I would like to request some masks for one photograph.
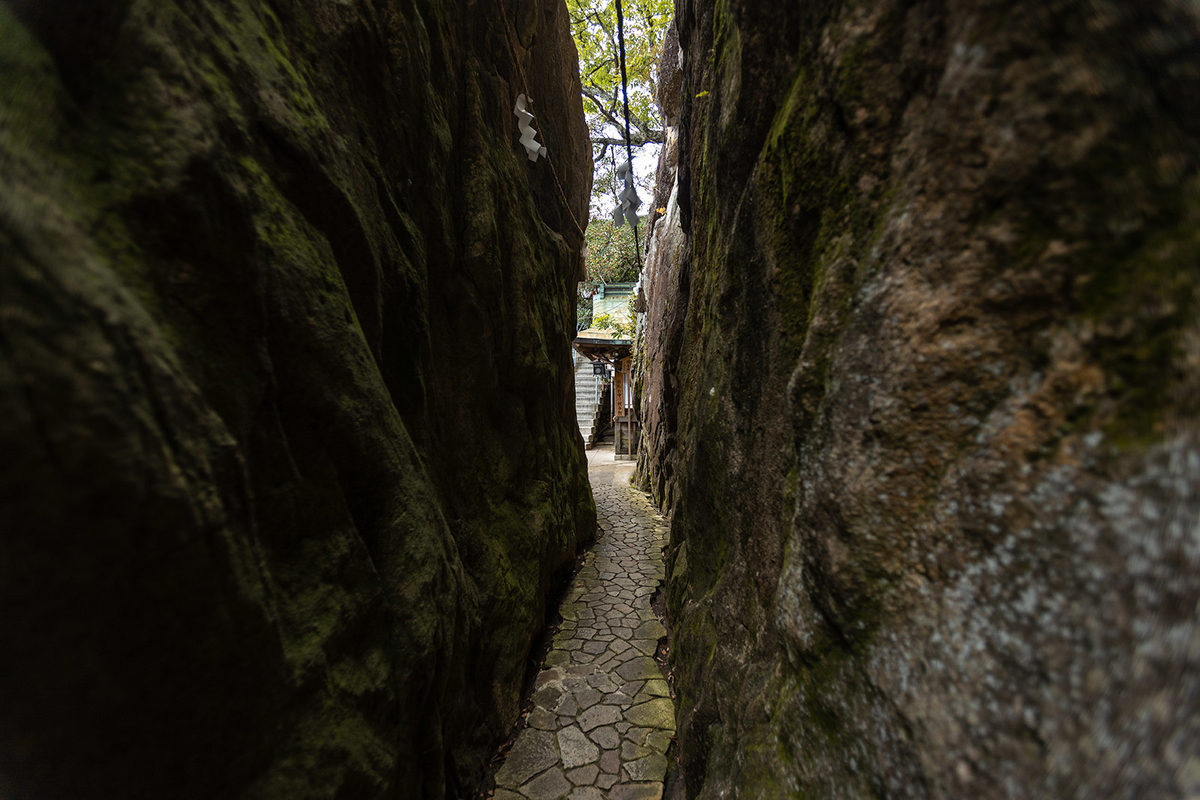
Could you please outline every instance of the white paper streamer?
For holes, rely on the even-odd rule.
[[[518,126],[520,133],[520,143],[526,148],[528,157],[531,162],[536,162],[539,156],[547,157],[547,149],[534,140],[537,133],[531,126],[534,116],[527,111],[527,97],[522,93],[517,99],[514,108],[514,113],[518,119]]]
[[[631,162],[627,161],[617,167],[617,176],[624,179],[624,187],[618,195],[619,203],[614,210],[613,217],[614,224],[620,225],[623,221],[628,222],[631,228],[636,228],[639,223],[639,218],[637,212],[640,207],[641,201],[634,186]]]

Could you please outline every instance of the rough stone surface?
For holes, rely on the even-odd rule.
[[[0,566],[0,797],[344,798],[469,796],[514,719],[531,639],[542,628],[549,579],[595,531],[583,452],[571,407],[573,311],[581,238],[571,218],[587,215],[591,167],[566,11],[560,0],[508,0],[506,8],[456,0],[420,2],[14,0],[0,4]],[[527,91],[567,199],[544,161],[531,165],[517,140],[513,101]]]
[[[537,707],[528,715],[527,722],[530,727],[541,730],[552,731],[557,729],[557,719],[555,715],[549,712],[544,707]]]
[[[521,788],[521,794],[529,800],[557,800],[571,792],[572,786],[559,767],[554,767],[536,778]]]
[[[567,777],[573,784],[587,786],[593,786],[599,774],[599,767],[595,764],[590,764],[567,773]]]
[[[587,738],[583,732],[576,726],[571,726],[558,731],[558,739],[561,758],[564,769],[570,769],[594,762],[599,758],[599,748]]]
[[[654,678],[662,675],[654,659],[647,656],[640,656],[630,660],[617,670],[617,674],[624,679],[633,680]]]
[[[667,752],[674,737],[674,730],[655,730],[646,735],[645,744],[663,755]]]
[[[648,695],[662,697],[668,697],[670,693],[669,688],[665,681],[661,680],[650,680],[645,684],[644,693]]]
[[[582,786],[572,791],[570,796],[570,800],[606,800],[604,793],[598,788],[594,786]]]
[[[678,154],[677,231],[671,233],[671,210],[654,224],[663,257],[648,262],[644,341],[642,481],[671,517],[668,593],[682,760],[689,794],[701,796],[859,798],[1196,797],[1200,732],[1200,550],[1195,535],[1200,508],[1200,330],[1197,325],[1200,230],[1200,55],[1196,5],[1180,1],[762,3],[680,0],[677,26],[685,55]]]
[[[625,719],[635,725],[653,728],[666,729],[674,729],[674,709],[672,701],[667,698],[656,698],[656,699],[631,707],[625,714]]]
[[[663,787],[661,783],[629,783],[615,786],[610,790],[608,795],[610,800],[661,800],[663,792]]]
[[[647,748],[641,747],[631,742],[623,742],[620,753],[623,762],[631,762],[642,758],[650,754],[651,751]]]
[[[498,786],[511,788],[520,786],[537,774],[560,762],[559,752],[556,748],[556,734],[540,730],[526,729],[518,738],[509,752],[504,763],[496,773],[495,780]]]
[[[633,781],[662,781],[667,768],[667,760],[662,754],[653,753],[642,758],[631,761],[623,766]]]
[[[643,494],[627,486],[632,464],[616,469],[611,448],[589,455],[589,475],[594,491],[602,534],[568,590],[564,603],[575,610],[578,622],[564,624],[554,638],[551,651],[535,681],[531,719],[547,705],[556,710],[558,753],[551,759],[544,757],[546,733],[532,728],[523,729],[496,777],[497,786],[510,787],[534,775],[526,767],[531,752],[539,753],[538,770],[565,776],[573,784],[597,794],[576,792],[579,797],[601,797],[621,779],[644,782],[641,791],[655,783],[660,797],[667,763],[665,756],[675,724],[672,700],[658,696],[636,705],[633,698],[644,682],[627,682],[618,665],[636,662],[647,679],[666,688],[668,683],[655,662],[624,646],[626,641],[603,633],[619,628],[645,630],[646,635],[656,635],[661,630],[645,626],[649,620],[658,624],[650,607],[649,591],[630,601],[624,600],[625,586],[656,588],[662,576],[662,552],[668,528]],[[539,782],[541,775],[519,790],[530,800],[537,800],[534,793],[562,789],[556,778]],[[577,643],[604,643],[599,663]],[[654,725],[667,737],[649,742]],[[513,781],[508,772],[519,768],[521,781]]]
[[[612,727],[603,727],[591,731],[589,735],[592,740],[605,749],[612,749],[618,747],[620,743],[620,736]]]

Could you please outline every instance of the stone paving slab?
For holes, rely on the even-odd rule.
[[[613,479],[611,465],[589,453],[589,469],[602,533],[559,608],[564,620],[535,683],[534,707],[505,762],[496,774],[496,800],[604,800],[660,800],[667,766],[666,752],[675,730],[674,710],[663,674],[652,657],[665,630],[650,607],[650,598],[663,576],[662,552],[668,527],[644,495]]]

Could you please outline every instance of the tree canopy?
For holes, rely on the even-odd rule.
[[[579,54],[583,101],[592,142],[595,173],[592,204],[594,211],[613,207],[616,186],[615,167],[625,160],[624,116],[615,0],[567,0],[574,37]],[[652,163],[658,147],[664,140],[662,116],[656,102],[659,61],[665,36],[673,14],[673,0],[622,0],[625,34],[626,69],[628,80],[630,142],[634,146],[635,172],[643,198],[648,197],[653,167],[638,169],[637,157],[643,148],[654,148],[644,160]]]
[[[612,283],[636,281],[639,269],[633,243],[633,231],[626,225],[618,226],[609,220],[595,219],[590,222],[585,234],[585,240],[587,244],[586,265],[588,283]],[[639,233],[645,233],[639,228]]]

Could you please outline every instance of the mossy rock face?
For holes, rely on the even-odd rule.
[[[350,798],[467,796],[475,791],[493,747],[513,723],[532,638],[542,626],[550,578],[595,531],[595,513],[571,403],[572,312],[591,172],[573,48],[562,3],[538,0],[512,4],[513,19],[454,0],[420,4],[110,0],[86,4],[19,0],[0,7],[0,343],[0,590],[3,687],[0,691],[0,795],[7,797]],[[530,165],[517,140],[512,104],[520,91],[533,96],[538,129],[555,163]]]
[[[689,795],[755,797],[1190,796],[1198,764],[1177,747],[1196,736],[1200,683],[1194,662],[1200,582],[1200,553],[1190,536],[1200,518],[1200,325],[1200,131],[1195,124],[1200,26],[1193,12],[1175,1],[1102,8],[1092,3],[762,3],[686,0],[676,5],[684,62],[678,162],[680,223],[687,236],[674,263],[656,265],[648,292],[641,479],[672,514],[668,593],[681,754]]]

